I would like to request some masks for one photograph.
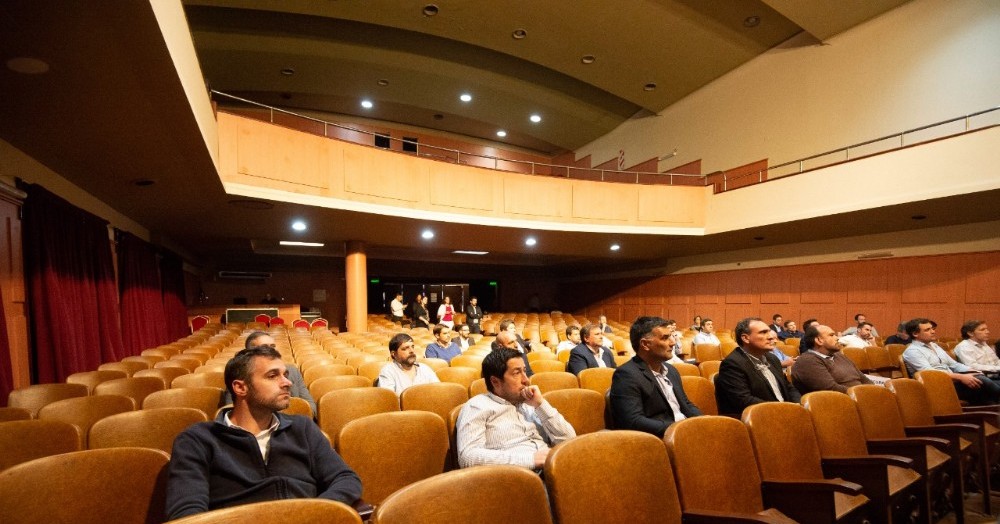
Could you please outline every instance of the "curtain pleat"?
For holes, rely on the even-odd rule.
[[[150,244],[127,232],[122,232],[119,236],[118,243],[119,279],[121,290],[122,337],[126,355],[138,355],[142,350],[154,347],[170,342],[167,326],[156,249]]]

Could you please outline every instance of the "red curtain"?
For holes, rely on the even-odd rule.
[[[0,406],[5,406],[10,392],[13,388],[13,374],[11,362],[11,356],[2,295],[2,291],[0,291]]]
[[[23,221],[25,264],[30,304],[35,380],[41,383],[64,381],[67,376],[75,372],[93,370],[103,362],[114,361],[124,356],[118,310],[118,294],[115,284],[111,245],[106,221],[74,206],[37,185],[28,185]]]
[[[117,245],[119,278],[121,290],[121,302],[122,336],[126,355],[137,355],[143,350],[171,342],[165,322],[164,302],[160,283],[159,266],[156,248],[128,232],[119,232]]]
[[[174,341],[190,334],[187,318],[187,312],[185,296],[186,294],[182,260],[172,253],[164,252],[160,262],[160,273],[162,285],[162,291],[163,305],[168,339]]]

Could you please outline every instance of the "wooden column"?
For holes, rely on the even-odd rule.
[[[347,332],[367,332],[367,275],[365,245],[359,241],[348,241],[346,245],[345,271],[346,291]]]
[[[10,358],[13,375],[13,385],[15,389],[30,385],[29,341],[26,298],[26,285],[23,266],[22,235],[20,209],[26,195],[20,190],[0,182],[0,232],[0,286],[10,349]],[[6,405],[6,397],[0,400],[0,406]]]

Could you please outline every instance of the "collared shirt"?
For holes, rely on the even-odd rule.
[[[412,378],[397,362],[393,361],[386,364],[382,369],[378,378],[378,386],[393,391],[399,396],[406,389],[415,385],[440,382],[437,376],[429,366],[416,363],[414,365],[416,372]]]
[[[599,346],[597,353],[587,344],[587,349],[591,351],[594,355],[597,363],[597,367],[604,368],[608,367],[606,363],[603,358],[605,351],[605,346]]]
[[[929,345],[914,339],[903,353],[903,358],[905,363],[912,372],[915,372],[927,369],[934,369],[947,372],[962,373],[972,370],[971,368],[954,360],[939,346],[933,342]]]
[[[657,372],[650,370],[656,379],[656,382],[667,400],[672,410],[675,422],[687,418],[681,411],[679,402],[673,389],[664,367],[661,367],[661,372]]]
[[[566,340],[559,343],[557,347],[557,352],[565,350],[571,350],[579,344],[573,342],[569,340]]]
[[[739,348],[750,360],[757,371],[766,379],[779,402],[784,400],[780,387],[776,378],[767,364],[766,359],[762,360],[752,355],[741,348]]]
[[[1000,360],[994,350],[988,344],[977,342],[971,339],[966,339],[959,343],[954,349],[957,358],[961,362],[976,370],[993,372],[1000,371]]]
[[[265,465],[268,461],[270,448],[269,447],[270,441],[273,434],[279,425],[279,421],[277,417],[272,414],[272,419],[269,427],[254,435],[259,447]],[[232,422],[229,416],[232,411],[227,411],[224,415],[224,421],[227,426],[240,429],[246,431],[246,429]]]
[[[541,449],[546,449],[576,436],[575,430],[556,409],[543,399],[541,405],[535,408],[525,403],[515,405],[490,392],[475,396],[467,402],[460,412],[456,427],[458,459],[461,467],[491,464],[510,464],[534,469],[534,454]]]
[[[400,317],[404,316],[404,308],[402,303],[398,299],[393,299],[390,304],[391,312],[394,317]]]
[[[865,348],[874,345],[874,339],[866,340],[855,334],[849,334],[839,338],[838,342],[845,347],[860,348]]]
[[[718,346],[722,344],[715,333],[700,332],[695,335],[693,342],[694,345],[701,344],[710,344]]]

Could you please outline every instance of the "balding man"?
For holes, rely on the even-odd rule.
[[[798,403],[801,395],[788,381],[777,358],[772,352],[775,347],[775,338],[771,338],[772,329],[759,318],[745,318],[738,323],[735,330],[735,338],[740,345],[722,361],[716,381],[716,397],[720,414],[740,415],[747,406],[764,402],[781,401]]]
[[[501,348],[506,348],[516,351],[521,355],[525,365],[525,370],[526,376],[530,377],[534,374],[531,368],[526,354],[521,349],[516,337],[511,330],[501,330],[491,345],[492,350],[495,351]]]
[[[791,370],[793,385],[803,394],[813,391],[829,390],[846,393],[848,388],[857,385],[874,383],[860,371],[852,361],[841,353],[841,349],[836,332],[828,326],[818,325],[809,328],[802,340],[800,349],[804,351],[796,360]]]

